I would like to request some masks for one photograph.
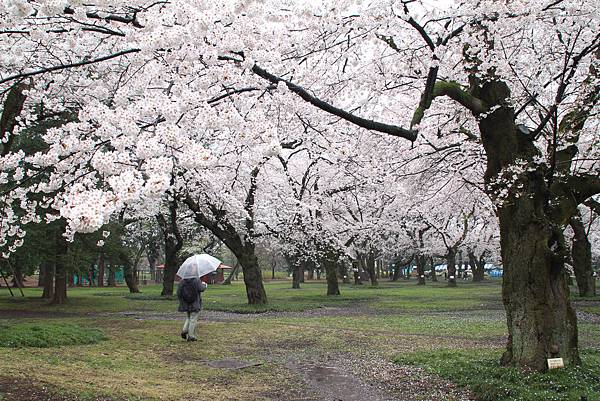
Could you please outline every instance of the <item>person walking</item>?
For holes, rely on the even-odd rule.
[[[207,288],[207,284],[200,280],[200,278],[186,278],[179,282],[177,290],[177,296],[179,300],[178,312],[186,312],[187,316],[181,332],[181,337],[188,341],[197,341],[196,334],[196,326],[202,303],[201,293]]]

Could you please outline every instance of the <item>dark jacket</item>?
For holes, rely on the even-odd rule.
[[[195,279],[195,284],[197,289],[198,295],[194,303],[190,304],[186,303],[183,299],[182,293],[182,289],[184,280],[181,280],[178,285],[177,292],[177,296],[179,300],[179,306],[178,311],[183,312],[196,312],[200,311],[202,301],[200,293],[206,289],[207,285],[199,279]]]

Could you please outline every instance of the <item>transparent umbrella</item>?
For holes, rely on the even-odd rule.
[[[198,278],[217,270],[217,269],[222,263],[219,259],[207,254],[200,254],[198,255],[194,255],[186,259],[177,272],[177,275],[183,279],[192,278]]]

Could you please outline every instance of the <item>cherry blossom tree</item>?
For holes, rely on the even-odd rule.
[[[599,192],[597,131],[599,20],[597,7],[582,0],[447,2],[381,1],[362,3],[339,1],[323,4],[236,3],[189,1],[173,5],[161,2],[135,6],[121,1],[104,1],[97,5],[15,1],[1,5],[3,59],[0,68],[0,89],[5,94],[1,133],[5,144],[39,116],[61,114],[67,122],[43,135],[47,148],[30,156],[6,146],[1,159],[2,183],[10,188],[4,192],[0,237],[9,254],[24,234],[21,225],[29,221],[63,218],[67,236],[99,229],[113,215],[126,208],[153,209],[163,199],[181,198],[202,222],[231,239],[229,246],[251,256],[257,225],[255,201],[262,170],[278,152],[282,142],[277,121],[281,113],[310,121],[305,131],[329,140],[332,149],[341,132],[359,136],[368,130],[376,148],[383,133],[391,137],[395,154],[423,157],[421,143],[451,161],[455,147],[476,156],[471,166],[460,157],[459,167],[444,163],[444,169],[465,171],[461,179],[480,185],[493,202],[498,220],[504,276],[503,290],[509,337],[502,363],[545,370],[547,356],[562,356],[568,366],[579,363],[576,316],[570,303],[564,265],[566,250],[563,231],[582,203]],[[316,247],[325,257],[329,280],[336,280],[335,267],[347,246],[335,228],[334,205],[327,205],[328,189],[321,181],[313,189],[314,232],[323,232]],[[224,173],[234,184],[230,193],[215,184]],[[249,299],[264,300],[259,286],[250,286]],[[253,266],[246,270],[252,283],[262,282]],[[37,174],[48,176],[34,185],[26,185]],[[304,131],[291,128],[290,135],[302,135]],[[218,166],[222,157],[229,167]],[[15,204],[25,212],[14,213]],[[247,266],[257,265],[249,256]]]

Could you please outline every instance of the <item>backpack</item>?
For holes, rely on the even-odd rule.
[[[183,301],[189,304],[193,304],[196,300],[198,296],[198,291],[196,283],[196,279],[184,279],[181,292]]]

